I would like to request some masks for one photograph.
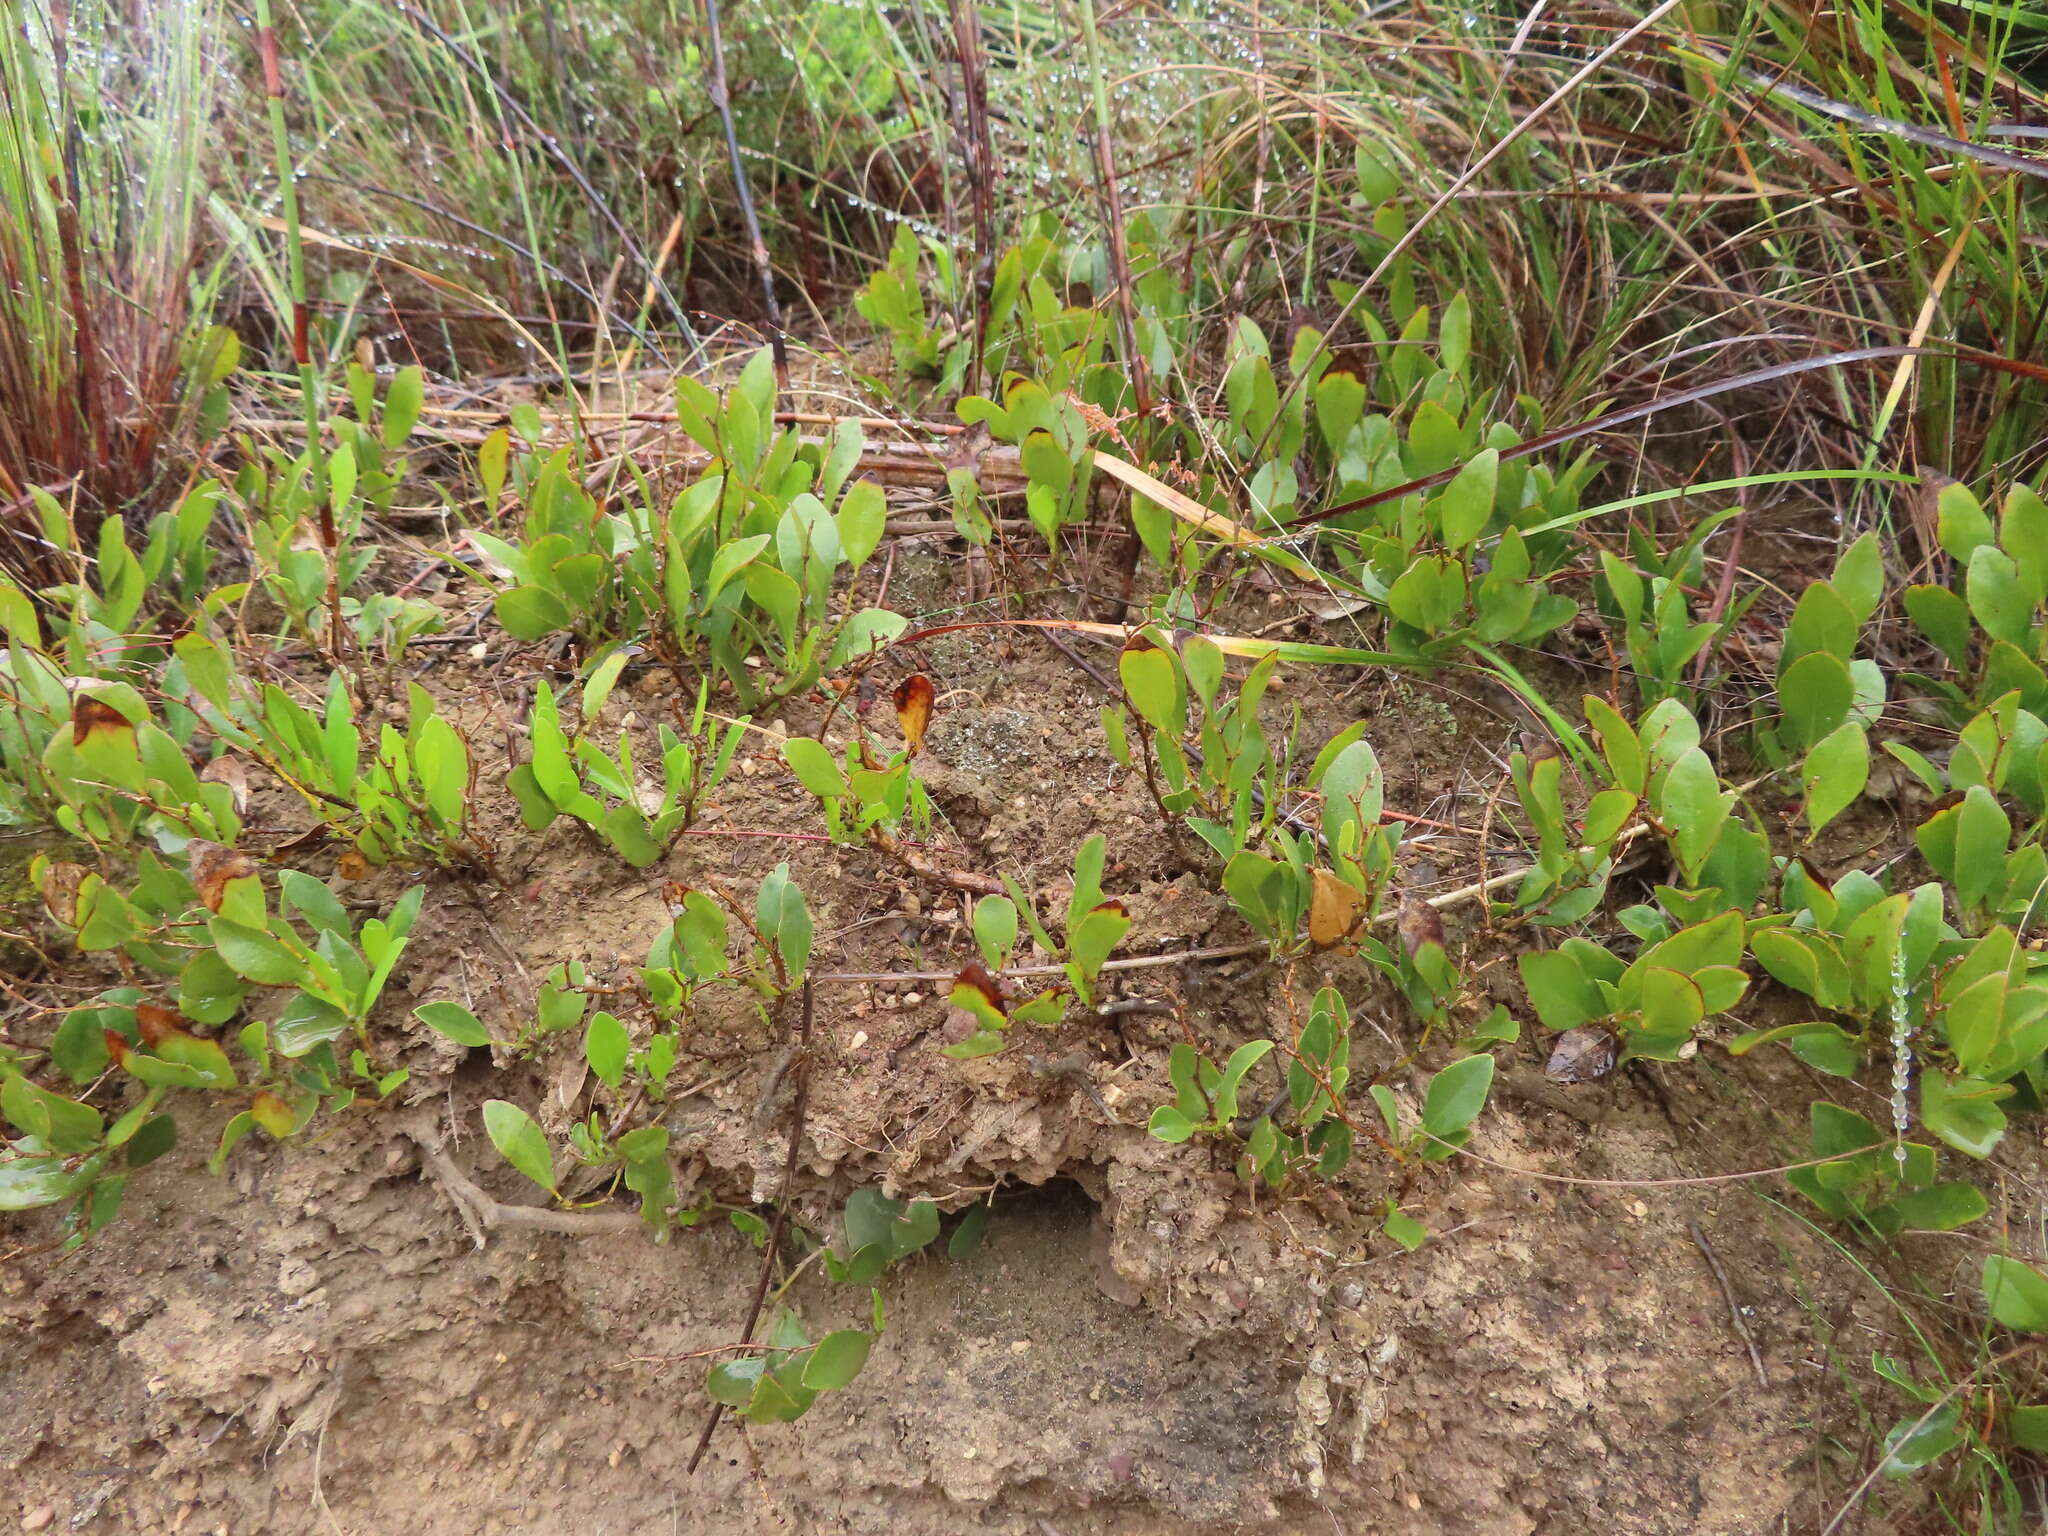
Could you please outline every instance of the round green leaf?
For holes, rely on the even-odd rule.
[[[848,1329],[829,1333],[817,1343],[802,1374],[802,1386],[813,1391],[845,1388],[856,1378],[868,1358],[873,1342],[872,1336],[864,1331]]]

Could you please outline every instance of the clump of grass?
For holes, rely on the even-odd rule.
[[[195,322],[207,307],[210,278],[195,262],[214,88],[207,50],[218,20],[207,0],[138,10],[134,23],[99,8],[77,15],[62,4],[28,10],[25,19],[0,31],[0,203],[9,213],[0,223],[0,493],[12,509],[0,521],[0,533],[27,570],[40,566],[25,509],[30,487],[41,487],[90,509],[115,512],[148,497],[163,467],[161,450],[196,401],[182,389]]]

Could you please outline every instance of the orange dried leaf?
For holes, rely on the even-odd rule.
[[[905,678],[894,691],[893,700],[897,717],[912,757],[920,753],[935,705],[935,691],[928,677],[920,673]]]
[[[1365,899],[1363,894],[1328,870],[1319,867],[1312,870],[1312,886],[1308,922],[1310,941],[1318,947],[1329,947],[1346,941],[1354,935],[1364,917]]]

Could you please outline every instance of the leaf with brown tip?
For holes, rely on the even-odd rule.
[[[199,899],[208,910],[217,913],[221,911],[231,881],[260,876],[260,865],[250,856],[235,849],[201,839],[193,839],[188,845],[190,860],[190,875]]]
[[[73,747],[83,748],[97,741],[114,741],[124,736],[131,745],[134,737],[134,726],[123,714],[102,700],[88,693],[80,693],[75,699],[72,711]]]
[[[137,1025],[144,1044],[154,1050],[175,1035],[186,1033],[181,1016],[169,1009],[149,1003],[137,1003],[134,1010]]]

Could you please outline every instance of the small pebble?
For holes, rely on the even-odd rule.
[[[26,1512],[21,1521],[21,1529],[30,1532],[43,1531],[55,1521],[56,1511],[53,1504],[44,1504]]]
[[[863,1029],[856,1032],[849,1042],[849,1050],[857,1051],[868,1042],[869,1038],[868,1032]]]

